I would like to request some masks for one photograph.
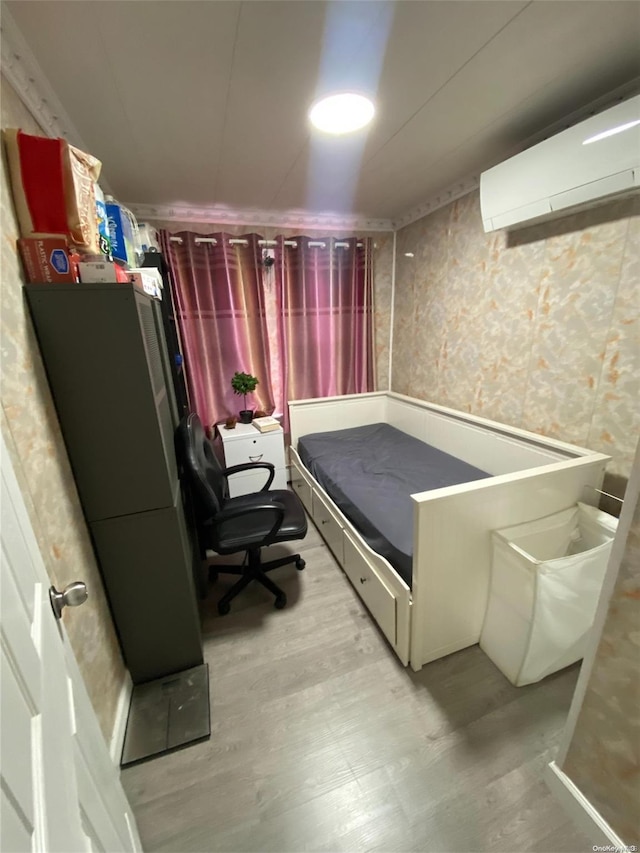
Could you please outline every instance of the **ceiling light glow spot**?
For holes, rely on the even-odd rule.
[[[412,252],[405,252],[405,257],[412,258],[414,257],[414,253]]]
[[[635,120],[607,130],[597,134],[584,140],[582,144],[585,145],[598,141],[617,134],[632,128],[640,124],[640,119]]]
[[[326,97],[315,103],[309,111],[309,118],[314,127],[327,133],[338,135],[349,133],[358,130],[370,123],[375,113],[375,108],[373,102],[365,96],[353,93],[342,93]]]

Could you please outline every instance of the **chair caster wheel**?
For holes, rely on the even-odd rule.
[[[209,568],[209,582],[213,584],[217,583],[219,576],[219,572],[215,569],[213,567]]]
[[[274,607],[277,609],[283,609],[287,603],[287,599],[285,593],[277,596],[274,603]]]
[[[220,602],[217,607],[219,615],[223,616],[228,614],[230,611],[230,602]]]
[[[300,558],[295,562],[295,566],[298,571],[300,571],[304,569],[306,564],[305,560],[301,558]]]

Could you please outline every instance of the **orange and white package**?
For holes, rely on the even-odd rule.
[[[63,139],[29,135],[18,129],[8,129],[3,132],[9,165],[13,195],[22,236],[26,238],[63,235],[79,250],[90,253],[99,253],[99,243],[94,184],[100,175],[101,161],[76,148]]]

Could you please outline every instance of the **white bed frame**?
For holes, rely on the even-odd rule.
[[[579,500],[594,506],[609,456],[451,409],[390,392],[374,393],[290,402],[292,484],[333,553],[402,662],[417,671],[425,664],[478,642],[487,601],[491,554],[490,531],[533,520],[567,508]],[[412,495],[414,510],[413,580],[411,590],[386,559],[372,550],[302,463],[296,449],[299,438],[309,433],[334,431],[383,421],[491,474],[490,478]]]

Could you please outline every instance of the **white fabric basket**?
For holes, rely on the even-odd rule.
[[[618,520],[594,507],[579,503],[573,507],[538,520],[492,532],[493,554],[489,596],[480,642],[481,648],[512,683],[519,686],[535,682],[583,657],[585,644],[592,624]]]

